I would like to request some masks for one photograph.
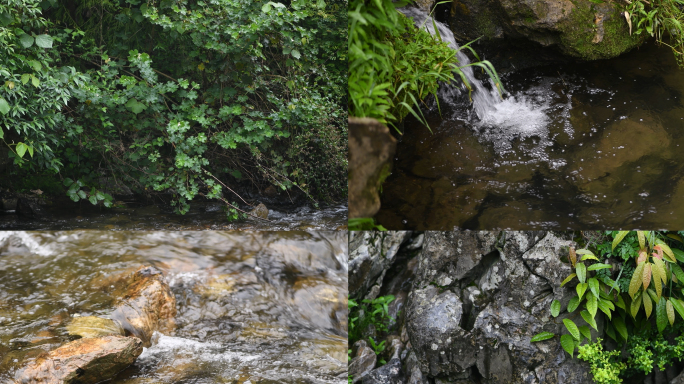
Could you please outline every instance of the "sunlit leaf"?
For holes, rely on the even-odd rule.
[[[557,317],[559,315],[561,306],[560,302],[557,300],[553,300],[550,310],[553,317]]]
[[[652,264],[650,263],[645,263],[644,266],[642,274],[642,280],[643,288],[645,291],[648,287],[651,281],[652,273],[651,268]],[[657,279],[660,276],[656,276]]]
[[[567,334],[565,334],[561,336],[560,340],[562,348],[572,357],[573,357],[574,350],[575,346],[575,342],[572,336]]]
[[[578,328],[582,336],[584,336],[586,339],[591,340],[591,334],[590,330],[588,326],[579,326]]]
[[[672,324],[673,326],[675,319],[675,315],[673,305],[674,304],[670,301],[672,300],[667,300],[666,303],[666,309],[668,320],[671,326]]]
[[[640,249],[644,249],[645,247],[645,236],[643,231],[637,231],[637,233]]]
[[[599,291],[599,283],[597,279],[595,278],[590,278],[588,281],[589,288],[595,297],[597,298],[600,296]]]
[[[576,324],[571,320],[566,318],[567,319],[563,319],[563,322],[566,328],[570,333],[574,339],[579,341],[580,339],[580,333],[578,328]]]
[[[642,294],[642,299],[646,315],[647,318],[649,318],[652,311],[652,303],[650,298],[649,295],[645,294]]]
[[[16,151],[17,155],[21,158],[23,158],[24,155],[28,148],[28,146],[22,142],[18,142],[16,146]]]
[[[586,267],[584,263],[577,263],[576,268],[576,272],[578,279],[581,283],[585,283],[586,277]]]
[[[571,273],[565,280],[563,280],[560,286],[562,287],[567,283],[573,279],[576,275],[575,273]]]
[[[588,292],[587,295],[586,303],[586,307],[589,313],[591,314],[592,318],[596,316],[597,311],[598,307],[597,298],[592,292]]]
[[[53,42],[53,38],[50,36],[46,34],[43,34],[36,36],[35,41],[36,45],[42,48],[52,48]]]
[[[586,283],[581,283],[576,286],[576,291],[580,300],[581,300],[585,292],[588,287],[588,284]]]
[[[630,231],[619,231],[617,235],[615,237],[612,243],[612,250],[614,250],[616,246],[620,243],[629,232]]]
[[[21,45],[25,48],[29,48],[33,45],[34,41],[34,38],[31,36],[27,34],[22,34],[19,38]]]
[[[642,283],[642,271],[643,273],[645,263],[641,263],[636,267],[631,280],[630,283],[628,292],[633,299],[634,296],[639,290]]]

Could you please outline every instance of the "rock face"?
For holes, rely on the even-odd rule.
[[[118,322],[127,333],[141,339],[146,347],[150,346],[150,340],[154,331],[158,330],[166,334],[172,334],[175,327],[176,303],[173,295],[160,270],[153,267],[143,266],[128,277],[125,294],[123,295],[111,317]]]
[[[390,174],[392,161],[396,148],[396,141],[392,136],[387,127],[373,119],[367,118],[349,118],[349,169],[348,173],[349,187],[349,218],[373,217],[380,207],[380,201],[378,190],[385,178]]]
[[[564,54],[583,59],[592,60],[610,58],[627,51],[644,41],[636,36],[630,36],[629,26],[623,15],[624,9],[622,3],[612,2],[595,3],[590,0],[454,0],[452,3],[450,23],[455,35],[465,40],[472,40],[483,35],[490,39],[510,38],[517,39],[526,39],[547,46],[557,47]]]
[[[16,384],[60,384],[95,383],[108,380],[134,362],[143,350],[142,341],[134,337],[112,336],[97,338],[84,338],[70,342],[56,349],[37,359],[18,371],[15,376]]]
[[[412,232],[350,232],[349,274],[349,297],[354,298],[360,298],[363,293],[366,298],[372,299],[376,297],[385,274],[392,263],[400,247],[410,236]]]
[[[544,331],[560,334],[566,333],[562,320],[569,317],[580,326],[587,324],[576,314],[567,314],[567,303],[575,294],[575,282],[561,288],[560,283],[572,270],[566,261],[570,246],[577,248],[571,233],[503,231],[456,232],[426,232],[421,244],[415,245],[404,240],[408,235],[403,232],[386,232],[383,239],[399,248],[394,254],[404,255],[404,248],[419,246],[421,251],[408,264],[415,264],[413,282],[404,307],[397,320],[400,329],[383,339],[393,355],[387,356],[388,364],[363,373],[362,382],[427,384],[432,383],[457,383],[462,384],[485,383],[571,383],[588,384],[592,382],[588,364],[570,357],[561,347],[557,338],[535,343],[530,342],[531,337]],[[367,254],[365,260],[376,260],[382,239],[368,242],[379,233],[357,233],[350,244],[350,255]],[[357,297],[368,297],[379,280],[375,278],[357,286]],[[553,300],[560,300],[562,310],[556,319],[550,315],[549,307]],[[592,338],[603,337],[602,317],[597,317],[599,333],[592,329]],[[383,294],[394,294],[390,277],[383,287]],[[358,270],[350,268],[350,282],[355,274],[364,275]]]

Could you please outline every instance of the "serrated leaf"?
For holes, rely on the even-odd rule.
[[[615,237],[612,244],[612,250],[614,250],[617,245],[621,242],[628,233],[630,231],[619,231],[617,235]]]
[[[672,324],[673,326],[675,319],[675,315],[673,305],[671,301],[672,300],[667,300],[666,303],[666,309],[668,320],[671,326]]]
[[[22,34],[19,38],[19,40],[21,44],[24,48],[29,48],[33,45],[34,41],[34,38],[31,36],[27,34]]]
[[[576,272],[578,279],[581,283],[585,283],[586,279],[586,267],[584,263],[577,263],[576,268]]]
[[[647,319],[649,318],[652,311],[652,302],[648,294],[642,294],[642,300]]]
[[[626,326],[622,318],[618,316],[616,316],[616,318],[612,320],[612,323],[616,330],[622,337],[625,341],[628,340],[628,334]]]
[[[580,302],[580,300],[578,296],[575,296],[569,301],[567,309],[568,312],[574,312],[575,309],[579,306]]]
[[[578,328],[582,336],[584,336],[586,339],[591,340],[591,334],[590,330],[588,326],[579,326]]]
[[[565,334],[561,336],[560,340],[562,348],[572,357],[573,357],[574,350],[575,346],[575,341],[571,335]]]
[[[8,103],[4,98],[0,97],[0,113],[3,113],[1,114],[5,115],[10,112],[10,107]]]
[[[595,278],[590,278],[588,281],[589,288],[595,297],[597,298],[600,296],[599,285],[599,281]]]
[[[645,263],[641,263],[636,267],[631,280],[630,283],[628,292],[633,299],[635,294],[639,291],[640,287],[642,284],[642,271],[643,273]]]
[[[637,234],[639,245],[641,249],[645,248],[645,236],[643,231],[637,231]]]
[[[563,319],[563,323],[570,333],[575,340],[580,340],[580,333],[578,328],[576,324],[571,320],[566,318],[567,319]]]
[[[593,319],[596,315],[598,307],[597,298],[592,292],[588,292],[587,295],[586,303],[586,307],[588,311],[592,316]]]
[[[668,319],[667,311],[665,302],[667,301],[663,298],[660,299],[656,306],[656,322],[657,328],[659,333],[662,333],[665,328],[667,327]]]
[[[531,342],[536,342],[546,340],[554,337],[556,335],[555,334],[548,332],[542,332],[532,337]]]
[[[596,322],[595,320],[588,311],[585,310],[580,313],[580,314],[583,319],[593,328],[598,331]]]
[[[638,293],[633,299],[630,308],[630,314],[631,312],[633,318],[636,318],[636,315],[641,305],[641,293]]]
[[[126,108],[137,115],[138,114],[143,111],[147,107],[142,103],[141,103],[136,99],[135,98],[131,98],[125,105]]]
[[[651,266],[653,264],[646,262],[648,263],[644,263],[644,266],[642,274],[642,282],[644,291],[647,289],[650,284],[652,275]],[[659,276],[655,277],[659,279]]]
[[[553,317],[557,317],[559,315],[561,306],[560,302],[557,300],[553,300],[550,310]]]
[[[588,287],[588,284],[586,283],[581,283],[576,286],[576,291],[581,302],[581,300]]]
[[[587,268],[588,271],[593,271],[603,269],[613,268],[612,267],[610,264],[596,263]]]
[[[576,275],[575,273],[571,273],[565,280],[564,279],[560,286],[562,287],[567,283],[573,279]]]
[[[53,42],[53,38],[50,36],[46,34],[43,34],[36,36],[35,41],[36,45],[42,48],[52,48]]]

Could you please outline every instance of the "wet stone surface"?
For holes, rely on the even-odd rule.
[[[75,338],[69,331],[115,332],[107,318],[117,320],[116,312],[123,306],[141,305],[138,300],[146,299],[147,319],[156,318],[161,324],[149,337],[149,345],[132,364],[110,381],[115,384],[172,383],[340,383],[347,380],[347,311],[347,232],[154,232],[66,231],[62,232],[0,232],[0,382],[4,383],[45,354],[60,348]],[[165,308],[164,290],[155,269],[163,273],[178,312],[172,316]],[[164,324],[170,317],[175,324],[170,327]],[[136,295],[128,291],[137,285]]]

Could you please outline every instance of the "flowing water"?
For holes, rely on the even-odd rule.
[[[153,345],[145,350],[135,363],[116,377],[115,384],[169,383],[346,383],[347,361],[347,232],[190,232],[64,231],[60,232],[0,232],[0,382],[7,382],[22,363],[44,351],[54,349],[70,339],[64,326],[75,316],[107,316],[111,312],[113,299],[107,289],[107,277],[145,265],[154,265],[164,272],[177,301],[176,329],[174,334],[156,335]]]
[[[44,207],[45,216],[38,218],[27,218],[16,215],[14,211],[4,212],[0,209],[0,229],[31,230],[111,229],[116,230],[200,230],[204,229],[219,230],[332,230],[347,224],[347,204],[328,205],[317,208],[308,205],[270,205],[268,221],[250,219],[234,222],[227,222],[223,204],[211,202],[192,202],[190,211],[184,215],[174,214],[172,207],[161,205],[146,205],[139,202],[120,203],[119,207],[110,209],[93,206],[86,200],[78,204],[70,203]]]
[[[458,87],[443,87],[441,94],[442,115],[432,108],[426,116],[433,133],[409,117],[405,124],[405,133],[399,140],[393,173],[383,184],[382,207],[375,219],[388,229],[449,229],[453,228],[484,229],[506,228],[525,229],[675,228],[684,226],[684,164],[680,155],[684,145],[684,70],[678,68],[670,49],[649,44],[612,60],[539,66],[508,72],[500,76],[507,92],[501,100],[492,102],[493,93],[487,83],[474,93],[472,105]],[[441,32],[442,38],[448,40],[450,35]]]

